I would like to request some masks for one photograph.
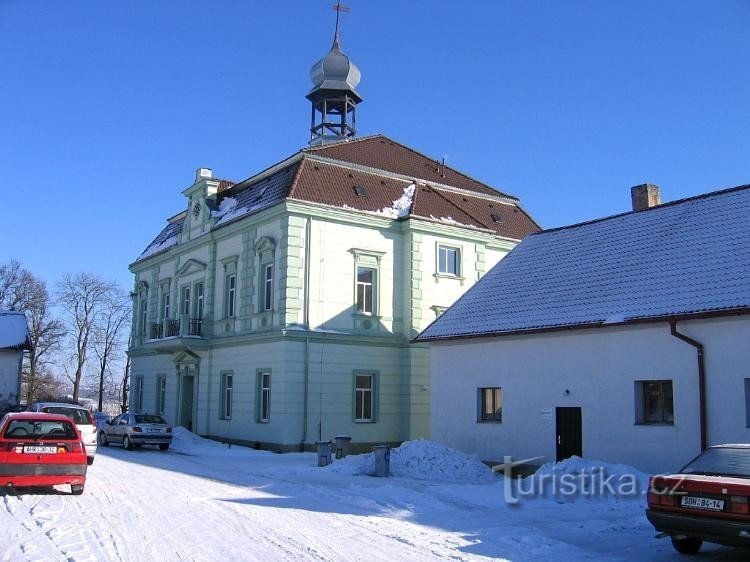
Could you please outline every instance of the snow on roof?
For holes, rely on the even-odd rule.
[[[653,208],[530,235],[439,318],[415,339],[420,341],[627,322],[631,321],[725,311],[750,311],[750,189],[748,185],[670,203]]]
[[[0,349],[18,349],[27,347],[28,343],[28,328],[26,318],[24,312],[8,311],[0,311]]]

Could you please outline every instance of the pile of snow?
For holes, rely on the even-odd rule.
[[[416,184],[412,184],[405,188],[402,196],[398,199],[394,201],[391,207],[386,207],[381,210],[373,212],[376,214],[393,219],[402,218],[408,216],[412,205]]]
[[[547,463],[543,465],[532,475],[519,482],[519,489],[534,490],[542,495],[604,497],[608,496],[629,497],[641,497],[648,488],[649,475],[629,465],[615,464],[573,456],[563,461]]]
[[[497,476],[477,456],[468,454],[429,440],[406,441],[399,447],[391,450],[390,461],[390,472],[391,476],[438,482],[448,482],[474,484],[492,483],[497,481]],[[375,453],[351,456],[336,461],[327,468],[332,472],[355,475],[372,475],[375,471]]]
[[[162,241],[153,243],[139,256],[138,260],[140,260],[165,250],[177,245],[179,237],[179,235],[173,235]]]

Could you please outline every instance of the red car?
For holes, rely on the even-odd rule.
[[[663,536],[670,536],[675,549],[682,554],[696,554],[704,541],[733,546],[750,546],[750,444],[737,445],[721,445],[708,448],[676,474],[652,477],[649,485],[647,518]]]
[[[67,416],[55,414],[23,412],[6,414],[0,421],[0,486],[13,488],[60,485],[67,484],[71,486],[71,494],[78,495],[83,493],[86,478],[87,464],[87,456],[80,434],[75,425]]]

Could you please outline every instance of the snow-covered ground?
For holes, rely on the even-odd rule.
[[[409,442],[391,454],[392,478],[369,477],[374,462],[370,455],[345,458],[326,468],[317,468],[315,454],[274,454],[206,441],[177,427],[173,447],[166,453],[148,447],[128,452],[118,447],[100,448],[82,496],[70,496],[66,486],[55,492],[25,493],[0,492],[0,560],[133,560],[268,560],[291,559],[376,560],[473,559],[487,557],[520,560],[679,560],[668,540],[657,540],[644,515],[644,497],[554,494],[540,474],[577,474],[593,465],[577,458],[561,466],[545,466],[535,480],[514,481],[510,491],[520,498],[515,506],[505,503],[505,480],[471,457],[426,441]],[[697,559],[737,559],[744,554],[725,548],[706,546]],[[546,486],[546,497],[528,497],[519,489],[531,490],[537,485]],[[605,466],[608,474],[621,475],[633,472],[626,467]]]

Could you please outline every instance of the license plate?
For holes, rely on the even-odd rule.
[[[152,433],[159,433],[162,431],[159,429],[154,429],[152,428],[147,430],[149,431],[147,432]]]
[[[724,507],[724,500],[689,496],[684,496],[681,500],[682,507],[715,511],[723,511]]]
[[[25,446],[23,450],[25,454],[53,454],[57,452],[57,447],[53,446]]]

